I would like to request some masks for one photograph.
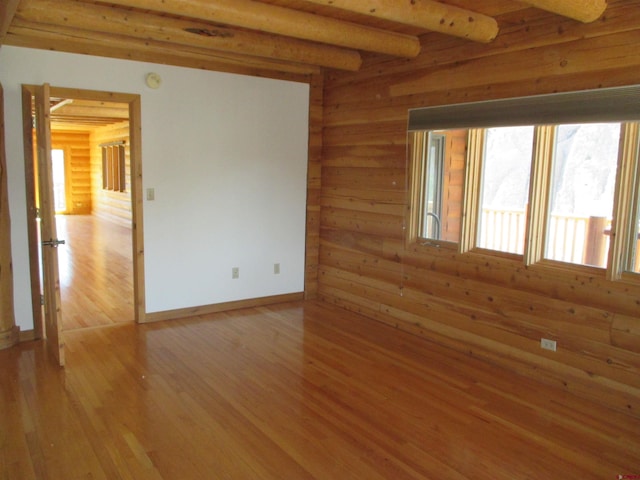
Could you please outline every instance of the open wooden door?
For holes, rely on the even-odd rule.
[[[62,335],[60,283],[59,276],[57,246],[65,242],[57,239],[53,195],[53,186],[51,152],[50,111],[50,101],[49,84],[36,87],[35,97],[37,151],[37,158],[41,240],[45,330],[47,347],[59,365],[64,366],[64,344]]]

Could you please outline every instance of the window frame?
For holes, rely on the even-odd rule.
[[[640,121],[624,123],[620,141],[618,170],[616,176],[616,186],[612,216],[611,241],[607,266],[607,279],[616,280],[640,278],[640,273],[629,270],[635,241],[637,247],[638,230],[636,225],[639,213],[640,179]],[[640,255],[639,251],[635,250],[635,256]]]
[[[530,223],[530,230],[535,234],[526,237],[526,242],[534,244],[530,250],[533,254],[529,257],[525,257],[525,265],[529,266],[535,264],[558,265],[570,268],[594,269],[607,272],[607,278],[613,278],[610,274],[610,266],[611,252],[615,236],[613,224],[610,233],[610,243],[605,266],[601,267],[584,263],[577,263],[552,259],[545,257],[549,231],[550,209],[553,169],[555,154],[557,128],[570,123],[559,123],[551,125],[536,126],[536,131],[540,130],[542,134],[542,141],[536,145],[534,164],[540,166],[541,176],[535,187],[539,189],[534,191],[534,185],[532,181],[530,201],[531,209],[529,213],[533,219]],[[618,157],[616,163],[616,183],[614,187],[614,205],[611,212],[612,224],[616,217],[615,204],[618,192],[621,162],[625,157],[627,152],[621,150],[627,134],[626,126],[634,122],[616,121],[607,123],[620,123]],[[595,121],[593,122],[582,122],[582,124],[591,123],[604,123]]]
[[[417,131],[409,132],[407,140],[407,153],[409,161],[407,168],[407,193],[408,197],[407,216],[404,223],[405,235],[405,244],[407,248],[414,246],[430,246],[458,250],[458,243],[450,240],[429,238],[423,236],[424,209],[425,203],[427,161],[432,134],[440,135],[440,130],[434,131]],[[439,237],[443,235],[443,211],[444,206],[443,189],[447,182],[446,177],[446,157],[439,169],[441,188],[439,193],[441,214],[439,219]],[[442,144],[446,152],[447,138],[442,134],[443,139]],[[464,190],[460,201],[464,201]],[[462,230],[462,218],[459,229]]]
[[[100,145],[102,156],[102,190],[107,191],[120,192],[118,193],[126,192],[126,155],[125,144],[122,142],[117,142],[113,143]]]
[[[422,182],[424,167],[423,162],[418,160],[424,158],[424,153],[426,132],[418,131],[414,132],[409,132],[407,138],[407,145],[408,157],[410,160],[410,167],[408,170],[408,179],[407,183],[408,201],[407,207],[408,219],[406,226],[406,245],[421,244],[423,240],[419,237],[420,229],[420,224],[421,208],[423,197],[423,187]]]
[[[409,133],[423,132],[421,146],[425,148],[425,141],[430,131],[464,129],[468,130],[467,153],[462,203],[462,217],[458,251],[463,254],[479,254],[520,259],[526,267],[541,266],[592,273],[601,271],[608,280],[640,282],[640,273],[631,270],[634,250],[636,256],[640,255],[634,244],[638,236],[637,226],[640,204],[640,86],[630,86],[501,100],[425,108],[410,110]],[[544,259],[547,236],[553,155],[557,125],[577,123],[615,123],[621,124],[609,250],[605,267]],[[479,230],[480,201],[484,146],[485,128],[517,125],[534,125],[534,140],[526,221],[524,254],[517,254],[476,247]],[[415,142],[410,142],[410,155],[408,194],[409,223],[406,241],[408,245],[420,244],[426,248],[456,243],[421,239],[419,235],[419,209],[423,186],[424,162],[417,161]],[[553,119],[553,109],[565,108],[559,119]],[[523,104],[534,105],[533,114],[522,108]],[[509,113],[514,113],[515,120],[509,121]],[[535,120],[547,116],[544,121],[530,121]],[[419,135],[409,135],[415,139]]]

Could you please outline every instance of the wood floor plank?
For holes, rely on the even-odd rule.
[[[123,479],[130,480],[249,479],[408,479],[494,480],[533,479],[597,479],[640,474],[640,420],[520,376],[474,358],[320,302],[297,302],[142,325],[129,323],[66,332],[67,366],[63,371],[51,365],[40,342],[24,343],[0,353],[0,410],[5,415],[0,432],[0,479]]]
[[[60,269],[63,330],[100,326],[134,321],[131,229],[117,223],[92,215],[56,215],[56,224],[59,237],[66,239],[66,244],[59,248],[59,263]]]

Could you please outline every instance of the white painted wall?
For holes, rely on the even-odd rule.
[[[39,84],[47,82],[53,86],[140,94],[142,101],[142,147],[144,188],[155,188],[155,201],[144,201],[145,264],[147,313],[303,291],[304,285],[305,218],[309,88],[307,84],[104,58],[3,46],[0,50],[0,78],[5,94],[5,123],[12,236],[16,321],[23,331],[33,328],[29,291],[25,188],[21,122],[21,84]],[[159,72],[163,81],[160,90],[148,89],[143,80],[150,71]],[[240,279],[231,280],[231,267],[240,267]],[[281,275],[273,275],[273,265],[281,263]]]

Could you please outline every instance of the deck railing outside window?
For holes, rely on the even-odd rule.
[[[548,259],[565,262],[605,267],[607,254],[609,246],[609,234],[611,226],[611,220],[603,217],[586,217],[552,214],[550,218],[548,230]],[[483,208],[482,213],[482,225],[486,226],[480,233],[480,247],[499,251],[516,253],[517,245],[524,245],[526,218],[524,209],[495,209]]]

